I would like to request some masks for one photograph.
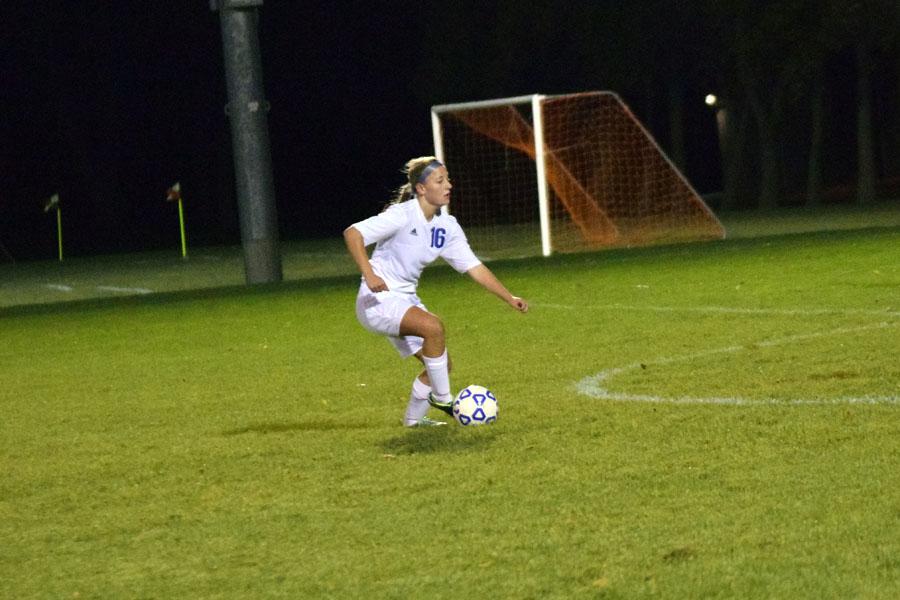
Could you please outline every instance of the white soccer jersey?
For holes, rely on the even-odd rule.
[[[472,251],[461,227],[453,216],[439,212],[428,222],[417,199],[413,199],[392,205],[380,214],[351,225],[362,234],[365,245],[377,244],[370,261],[375,273],[383,279],[390,290],[407,293],[415,293],[419,278],[424,268],[440,256],[461,274],[482,263]]]

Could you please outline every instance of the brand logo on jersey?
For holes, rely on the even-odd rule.
[[[417,236],[417,231],[414,227],[409,234]]]

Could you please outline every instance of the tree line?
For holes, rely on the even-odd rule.
[[[774,207],[783,203],[817,205],[842,197],[866,205],[885,195],[898,195],[900,170],[900,5],[896,0],[698,0],[694,2],[655,0],[627,3],[608,1],[557,3],[501,0],[494,2],[462,1],[442,7],[440,17],[422,27],[422,53],[415,89],[430,103],[508,96],[543,91],[613,90],[621,94],[665,147],[673,161],[690,174],[702,161],[718,161],[721,208]],[[695,139],[704,129],[704,114],[718,140],[713,157]],[[697,108],[706,93],[716,94],[715,106]]]

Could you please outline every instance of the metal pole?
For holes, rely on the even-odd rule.
[[[222,36],[228,98],[226,112],[230,119],[242,242],[244,252],[246,280],[247,284],[278,282],[283,278],[279,244],[270,149],[266,114],[269,106],[264,96],[261,61],[258,36],[258,6],[262,6],[262,0],[210,0],[211,9],[219,11]]]

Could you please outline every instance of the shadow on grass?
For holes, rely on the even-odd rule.
[[[313,421],[286,423],[261,423],[222,432],[223,436],[232,436],[252,434],[261,434],[295,432],[312,431],[323,432],[347,430],[362,429],[370,428],[372,425],[363,422],[357,423],[350,423],[338,421],[322,420],[317,421]]]
[[[445,452],[485,452],[501,432],[492,426],[465,428],[458,427],[451,424],[444,427],[434,427],[412,428],[406,430],[401,434],[383,441],[378,445],[385,453],[397,455],[427,454]]]

